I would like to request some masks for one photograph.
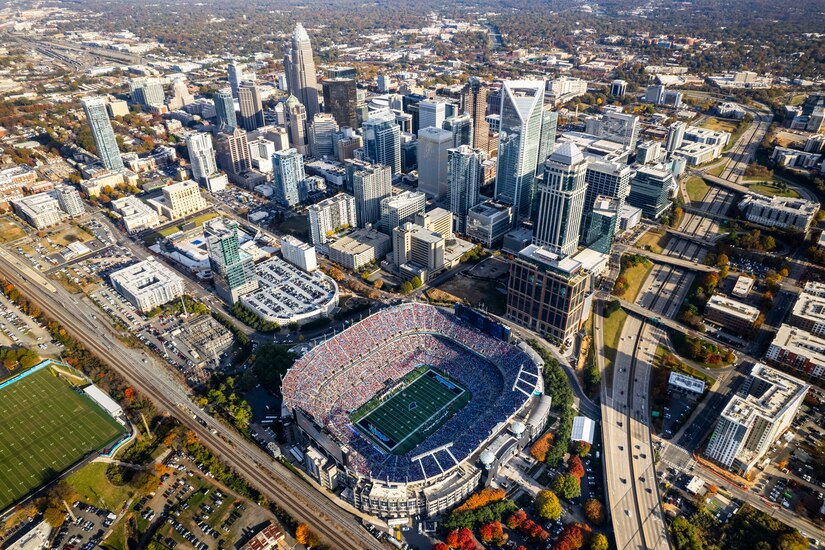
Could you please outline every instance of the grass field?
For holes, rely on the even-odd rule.
[[[427,369],[402,390],[396,392],[358,421],[357,425],[379,445],[393,454],[404,454],[416,446],[438,427],[465,405],[471,397],[470,392],[434,369]],[[359,410],[352,417],[358,418]]]
[[[708,186],[700,176],[690,176],[685,183],[687,194],[691,201],[701,202],[709,190]]]
[[[722,120],[714,117],[709,117],[700,125],[703,127],[715,131],[722,131],[732,133],[736,130],[737,124],[734,122],[726,120]]]
[[[21,497],[54,478],[89,453],[105,446],[123,433],[123,428],[101,408],[90,399],[56,376],[50,368],[45,368],[0,389],[0,511]]]
[[[4,217],[0,218],[0,242],[6,243],[15,241],[26,236],[25,231],[14,221]]]
[[[605,368],[611,369],[615,361],[617,353],[619,340],[623,325],[629,315],[625,310],[620,308],[609,315],[604,319],[602,325],[603,333],[602,335],[605,354]]]
[[[637,248],[646,249],[658,254],[660,255],[670,239],[670,235],[665,232],[659,232],[652,230],[647,231],[636,241],[635,245]]]
[[[51,239],[56,245],[65,246],[73,242],[87,242],[94,239],[94,237],[79,227],[71,225],[64,229],[50,236]]]
[[[776,183],[762,182],[758,183],[745,184],[753,192],[769,196],[774,196],[794,198],[799,198],[800,196],[798,192],[791,187],[783,188],[779,187]]]
[[[86,465],[67,477],[66,481],[75,489],[82,500],[97,505],[102,502],[108,510],[117,510],[134,494],[134,490],[128,485],[118,486],[111,484],[106,475],[108,464],[99,462],[95,462]]]
[[[622,270],[619,276],[624,276],[628,282],[628,287],[620,297],[629,302],[634,302],[642,286],[653,268],[653,263],[649,260],[645,258],[645,260],[635,265]]]

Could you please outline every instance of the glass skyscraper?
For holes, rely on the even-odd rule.
[[[396,122],[394,113],[388,109],[371,112],[369,118],[363,125],[364,148],[368,159],[372,163],[390,166],[393,175],[399,174],[401,170],[400,159],[400,128]]]
[[[232,132],[238,126],[237,122],[232,93],[224,90],[216,92],[213,96],[218,124],[221,130]]]
[[[484,170],[483,164],[487,156],[485,151],[479,148],[473,148],[468,145],[463,145],[457,148],[452,148],[448,150],[447,182],[450,210],[453,214],[454,224],[454,230],[462,235],[466,233],[466,220],[469,210],[480,202],[479,193]]]
[[[98,97],[84,99],[82,102],[100,160],[107,169],[114,171],[122,170],[124,167],[116,139],[106,108],[106,104],[103,98]]]
[[[302,24],[298,22],[291,37],[291,47],[284,59],[285,71],[289,93],[297,97],[306,109],[307,120],[312,120],[315,114],[319,112],[319,106],[316,73],[311,44],[309,36]]]
[[[206,240],[211,270],[216,289],[221,297],[233,305],[237,302],[238,298],[242,295],[257,290],[258,282],[254,274],[254,264],[251,255],[241,249],[239,244],[237,224],[233,221],[222,218],[215,218],[204,223],[204,236]]]

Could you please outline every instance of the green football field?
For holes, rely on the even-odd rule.
[[[403,389],[392,394],[389,398],[358,421],[357,426],[383,448],[394,454],[404,454],[416,446],[465,405],[470,399],[471,393],[449,377],[433,369],[428,369]],[[352,417],[359,417],[357,410]]]
[[[80,393],[54,374],[50,368],[43,369],[0,389],[0,510],[4,509],[26,494],[56,477],[90,452],[99,450],[124,433],[124,428],[88,397]]]

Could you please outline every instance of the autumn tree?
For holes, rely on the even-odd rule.
[[[580,440],[573,443],[572,448],[574,453],[583,458],[587,456],[591,449],[591,445],[586,441]]]
[[[561,474],[553,481],[553,491],[559,496],[567,500],[571,500],[580,496],[580,483],[578,478],[570,474]]]
[[[434,545],[432,550],[447,550],[450,548],[443,542],[438,541],[435,545]]]
[[[602,525],[605,520],[605,516],[604,507],[599,500],[591,498],[585,501],[583,508],[585,515],[590,522],[596,525]]]
[[[557,497],[556,494],[548,490],[542,490],[536,495],[535,502],[536,511],[541,518],[556,521],[561,517],[561,506]]]
[[[297,542],[304,545],[309,547],[316,546],[319,541],[317,535],[310,530],[307,524],[303,523],[299,523],[296,529],[295,537]]]
[[[584,477],[585,471],[583,463],[578,455],[572,455],[568,460],[568,473],[573,476],[580,480]]]
[[[458,513],[479,508],[488,504],[499,501],[504,499],[505,495],[505,490],[498,488],[486,488],[468,497],[466,501],[454,510],[454,513]]]
[[[598,533],[592,538],[590,545],[590,550],[608,550],[609,546],[609,542],[605,535]]]
[[[517,528],[523,523],[527,520],[526,512],[522,509],[519,509],[508,517],[506,521],[507,528],[513,529]]]
[[[541,462],[545,462],[546,456],[552,445],[554,438],[552,433],[548,432],[541,436],[532,446],[530,450],[530,455],[538,461]]]

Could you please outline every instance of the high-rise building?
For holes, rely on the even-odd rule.
[[[366,159],[373,163],[386,165],[390,167],[393,175],[399,174],[401,170],[400,155],[400,145],[401,131],[395,120],[395,115],[388,109],[371,112],[368,120],[363,123],[363,136]]]
[[[594,131],[588,126],[588,132],[593,133],[610,141],[623,144],[632,151],[635,150],[640,130],[639,117],[635,115],[613,111],[607,111],[592,128]]]
[[[684,138],[686,127],[685,123],[681,121],[676,121],[668,127],[666,139],[666,152],[671,153],[682,146]]]
[[[324,109],[334,117],[339,126],[343,127],[346,126],[353,128],[357,128],[359,124],[358,122],[357,103],[358,105],[356,83],[354,79],[350,78],[332,78],[322,82],[323,95],[324,99]]]
[[[758,463],[776,440],[789,428],[811,385],[758,362],[752,369],[749,377],[727,404],[719,417],[704,454],[710,459],[743,476]]]
[[[302,24],[297,23],[291,38],[291,47],[284,59],[284,64],[289,93],[297,98],[300,103],[305,107],[307,120],[311,120],[319,110],[318,93],[315,66],[310,38]]]
[[[463,235],[466,231],[467,214],[471,208],[480,202],[480,196],[479,192],[484,170],[483,164],[487,156],[486,152],[479,148],[473,148],[467,145],[463,145],[457,148],[448,149],[447,174],[450,210],[453,214],[456,232]]]
[[[441,128],[446,117],[445,113],[446,103],[442,101],[434,100],[423,100],[418,102],[419,116],[419,130],[431,127]]]
[[[488,94],[487,87],[483,84],[481,80],[475,77],[470,77],[461,94],[461,112],[469,114],[473,123],[473,138],[471,144],[474,148],[479,148],[489,153],[489,126],[486,120],[487,110]]]
[[[611,82],[610,95],[613,97],[622,97],[625,95],[627,88],[627,82],[623,80],[615,80]]]
[[[263,107],[263,103],[260,88],[252,83],[245,82],[239,85],[238,92],[238,96],[240,111],[240,123],[241,127],[248,131],[253,131],[265,125]]]
[[[664,85],[651,85],[646,88],[644,99],[645,103],[650,103],[656,105],[660,105],[663,101],[664,95],[666,90]]]
[[[636,173],[631,182],[630,191],[627,201],[630,205],[641,208],[644,216],[651,219],[658,219],[670,206],[669,194],[674,184],[672,172],[663,166],[646,165],[640,168]]]
[[[506,233],[511,230],[512,220],[512,206],[487,200],[469,209],[466,220],[466,236],[488,248],[491,248],[501,241]]]
[[[392,194],[392,169],[385,165],[376,164],[363,166],[353,172],[352,177],[352,185],[355,198],[358,227],[364,227],[368,224],[373,224],[381,220],[381,201]]]
[[[307,112],[304,105],[300,103],[296,96],[290,95],[285,102],[284,106],[290,143],[292,147],[302,154],[308,154]]]
[[[619,223],[620,212],[618,199],[604,196],[597,196],[592,207],[589,217],[589,224],[587,228],[583,228],[580,242],[586,247],[605,254],[609,254],[615,233]]]
[[[533,241],[537,246],[545,247],[551,252],[561,257],[570,256],[576,251],[579,242],[581,221],[584,206],[586,189],[585,176],[587,162],[582,153],[575,144],[566,141],[546,160],[544,176],[538,186],[538,200],[539,212]]]
[[[249,150],[247,134],[245,130],[236,127],[231,133],[223,133],[218,134],[216,148],[218,165],[225,171],[231,175],[241,174],[251,169],[251,159]]]
[[[167,106],[170,111],[178,110],[195,102],[195,97],[190,93],[185,78],[175,78],[172,84],[170,97],[167,103]]]
[[[309,126],[309,143],[312,156],[316,158],[331,157],[334,155],[334,146],[333,142],[334,136],[338,131],[339,127],[334,117],[329,113],[317,113]]]
[[[303,157],[295,148],[277,152],[272,156],[273,174],[273,182],[276,200],[284,206],[293,207],[301,203],[305,198],[304,180],[306,179]]]
[[[319,202],[307,208],[311,240],[314,245],[325,244],[331,235],[336,231],[357,225],[355,198],[351,195],[344,193],[338,193],[337,195]]]
[[[162,81],[154,77],[142,77],[129,80],[130,96],[133,103],[143,106],[158,106],[163,105],[165,99]]]
[[[618,199],[620,212],[623,208],[630,189],[630,180],[633,173],[630,167],[623,163],[600,160],[589,160],[585,177],[586,185],[587,183],[581,229],[582,240],[581,244],[587,246],[585,240],[590,231],[590,226],[592,219],[594,204],[597,197],[602,196]]]
[[[469,114],[464,113],[447,118],[441,126],[452,133],[453,138],[452,147],[457,148],[465,145],[472,146],[473,138],[473,121]]]
[[[233,62],[227,65],[228,79],[230,84],[231,94],[233,98],[239,98],[239,89],[241,84],[246,81],[254,82],[254,74],[248,75],[245,70],[247,68],[242,64]]]
[[[223,218],[214,218],[204,223],[203,227],[213,279],[218,295],[229,303],[234,305],[242,295],[255,291],[258,287],[258,281],[255,277],[253,259],[248,253],[240,248],[237,223]]]
[[[573,337],[581,328],[587,293],[590,286],[589,276],[583,268],[581,263],[569,257],[564,257],[554,254],[545,248],[530,245],[521,251],[511,264],[508,284],[506,318],[545,336],[549,340],[561,343],[569,343]]]
[[[208,207],[208,204],[201,194],[200,188],[197,182],[190,180],[181,182],[177,182],[167,185],[162,188],[163,199],[161,209],[170,220],[175,220],[201,211]]]
[[[79,193],[73,186],[65,184],[60,184],[54,187],[53,193],[61,209],[70,217],[74,217],[82,215],[86,211]]]
[[[445,263],[445,238],[437,232],[412,223],[407,222],[393,229],[392,236],[394,260],[401,274],[411,278],[417,276],[423,281],[427,280],[429,275],[442,269]]]
[[[554,111],[548,111],[546,110],[542,112],[542,121],[541,134],[538,157],[537,158],[538,164],[536,170],[537,177],[543,173],[544,169],[544,163],[553,152],[555,144],[558,117],[558,113]]]
[[[355,150],[363,147],[363,141],[362,137],[354,132],[352,128],[348,127],[342,127],[339,132],[336,132],[333,137],[333,145],[335,154],[339,162],[345,162],[343,161],[355,158]]]
[[[397,195],[388,197],[381,200],[380,204],[381,216],[381,225],[380,230],[387,234],[392,234],[393,229],[407,222],[412,222],[415,218],[416,214],[423,213],[426,205],[426,198],[423,192],[405,191]]]
[[[194,180],[201,184],[205,184],[207,177],[217,173],[217,167],[216,154],[210,134],[203,132],[197,132],[187,136],[186,141],[188,153],[191,165],[192,176]]]
[[[212,95],[214,102],[217,121],[219,128],[224,131],[231,132],[238,127],[233,98],[231,92],[225,90],[221,90]]]
[[[357,68],[350,66],[343,67],[335,67],[327,69],[327,79],[334,79],[338,78],[355,80],[357,77]]]
[[[105,100],[101,97],[86,98],[82,102],[84,110],[100,160],[107,169],[114,171],[122,170],[124,166],[113,129],[107,112]]]
[[[453,235],[453,216],[451,211],[439,207],[425,212],[417,213],[414,219],[415,224],[438,233],[447,239],[451,239]]]
[[[450,131],[435,127],[426,127],[419,130],[417,152],[418,178],[418,189],[429,196],[437,199],[443,197],[447,191],[447,161],[448,151],[453,145],[453,135]]]
[[[514,222],[529,216],[538,163],[543,117],[544,90],[545,86],[544,81],[505,81],[501,92],[501,116],[495,194],[498,201],[505,202],[513,206]]]
[[[262,137],[248,142],[252,167],[260,172],[269,174],[273,172],[272,162],[272,158],[275,152],[284,150],[290,147],[277,148],[275,142]]]

